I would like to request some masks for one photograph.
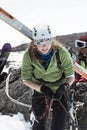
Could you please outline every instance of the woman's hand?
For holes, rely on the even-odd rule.
[[[54,94],[52,90],[48,87],[44,85],[42,85],[40,89],[43,94],[51,99],[52,98]]]
[[[66,84],[63,84],[57,89],[55,95],[53,96],[57,99],[61,98],[65,93],[67,95],[69,91],[70,87],[68,83],[64,83]]]

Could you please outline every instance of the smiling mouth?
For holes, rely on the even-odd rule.
[[[42,51],[47,51],[49,49],[42,49]]]

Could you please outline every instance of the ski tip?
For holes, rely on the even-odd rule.
[[[7,52],[11,51],[11,44],[9,43],[5,43],[2,48],[1,52]]]

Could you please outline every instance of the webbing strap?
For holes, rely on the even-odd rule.
[[[61,69],[62,69],[61,64],[61,62],[59,54],[59,50],[58,48],[55,54],[56,56],[57,66]]]

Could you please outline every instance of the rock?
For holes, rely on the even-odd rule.
[[[79,125],[81,130],[87,130],[87,115],[86,117],[87,113],[87,83],[83,82],[85,83],[81,83],[76,86],[76,100],[82,103],[84,103],[84,105],[78,108],[77,112],[78,120]]]
[[[78,118],[78,123],[81,130],[87,130],[87,104],[84,104],[84,106],[78,110],[78,114],[77,112]]]
[[[9,93],[11,97],[23,103],[27,104],[31,104],[31,89],[24,85],[21,79],[21,70],[20,68],[16,70],[13,70],[13,71],[10,77],[9,86]],[[5,83],[6,85],[5,81],[1,83],[0,86],[1,90],[0,88],[0,112],[4,113],[2,114],[12,113],[16,113],[20,112],[23,113],[26,119],[29,119],[30,114],[28,113],[30,112],[29,109],[29,108],[19,105],[16,104],[9,99],[6,94],[4,90],[5,90]]]

